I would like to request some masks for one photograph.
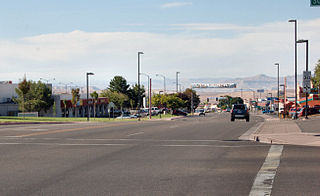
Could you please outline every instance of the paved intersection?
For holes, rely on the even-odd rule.
[[[0,195],[7,195],[249,195],[257,175],[265,162],[271,145],[239,140],[240,136],[259,123],[264,122],[262,117],[252,117],[250,124],[243,121],[230,122],[229,114],[213,114],[205,117],[192,117],[169,121],[130,122],[105,124],[89,123],[54,125],[18,125],[2,126],[0,130],[0,148],[1,158]],[[309,182],[317,179],[320,168],[317,163],[320,159],[317,155],[318,148],[289,146],[285,145],[281,156],[280,164],[277,170],[272,188],[272,195],[285,195],[286,188],[292,188],[292,195],[301,195],[301,193],[314,193],[320,191],[314,183],[303,183],[302,180]],[[308,175],[309,168],[304,168],[304,164],[308,165],[313,171],[312,175]],[[291,170],[298,167],[297,173]],[[304,163],[304,158],[310,162]],[[301,151],[305,154],[296,153]]]

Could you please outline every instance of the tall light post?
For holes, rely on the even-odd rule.
[[[180,72],[176,72],[176,92],[177,94],[179,89],[178,88],[179,81],[178,80],[178,74],[180,74]]]
[[[296,19],[292,19],[287,22],[294,23],[295,27],[295,42],[294,40],[295,46],[295,114],[294,119],[298,118],[297,117],[297,21]]]
[[[279,94],[280,96],[279,91],[279,72],[280,74],[279,69],[279,65],[280,67],[279,63],[277,63],[273,64],[277,66],[277,89],[278,103],[278,115],[280,119],[280,97]]]
[[[150,94],[149,96],[149,90],[150,86],[149,88],[150,75],[144,73],[140,73],[140,75],[143,75],[148,77],[148,99],[145,100],[150,100],[149,99]],[[146,106],[147,108],[147,103]],[[147,101],[147,102],[148,102],[149,101]]]
[[[86,75],[87,90],[87,121],[89,121],[89,115],[90,117],[89,108],[89,75],[93,75],[95,74],[91,72],[87,72]]]
[[[160,74],[156,74],[157,77],[160,77],[158,76],[163,77],[164,81],[164,88],[163,92],[166,93],[166,80],[165,76]]]
[[[298,40],[297,43],[306,43],[306,72],[308,72],[308,47],[309,43],[308,45],[308,40]],[[306,105],[305,118],[308,119],[308,91],[306,91]]]
[[[142,52],[138,52],[138,86],[140,90],[140,55],[145,54]],[[140,93],[138,93],[138,108],[140,108]]]

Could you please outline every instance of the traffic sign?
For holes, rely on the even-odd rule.
[[[310,6],[313,7],[320,6],[320,0],[310,0],[311,2],[310,1]]]
[[[311,87],[311,83],[310,85],[311,79],[311,71],[304,71],[303,74],[303,92],[306,93],[310,93]]]
[[[260,93],[264,93],[264,89],[257,89],[257,92]]]

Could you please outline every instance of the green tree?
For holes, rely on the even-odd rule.
[[[113,102],[115,104],[117,108],[122,110],[122,106],[123,107],[125,102],[129,100],[128,96],[122,93],[117,92],[113,92],[109,90],[104,90],[100,95],[100,96],[108,98],[109,102]]]
[[[78,88],[74,89],[73,88],[71,92],[72,94],[72,100],[71,100],[74,110],[75,117],[77,117],[77,112],[78,114],[77,108],[77,104],[80,99],[80,89]]]
[[[137,108],[139,103],[140,103],[140,107],[143,102],[143,98],[145,97],[145,89],[143,85],[141,86],[140,86],[136,84],[134,85],[129,89],[128,93],[129,95],[128,94],[129,99],[133,101],[132,107]]]
[[[127,95],[128,95],[128,90],[130,86],[129,83],[128,85],[126,79],[121,76],[116,76],[110,81],[108,89],[113,92],[116,92],[121,93]]]
[[[163,95],[156,94],[152,97],[152,101],[151,101],[153,106],[161,107],[163,104],[163,98],[162,100]]]
[[[185,101],[184,101],[175,94],[171,94],[173,95],[165,95],[162,101],[164,105],[168,108],[172,108],[170,109],[175,110],[179,108],[184,107],[185,103]]]
[[[27,81],[24,77],[23,81],[18,84],[18,88],[15,89],[17,94],[18,94],[18,97],[14,99],[15,102],[19,104],[19,108],[24,112],[26,111],[29,112],[38,112],[40,113],[42,111],[46,112],[52,107],[54,103],[54,99],[52,98],[52,94],[51,89],[47,87],[44,83],[40,82]]]
[[[187,107],[188,111],[191,111],[191,100],[193,100],[193,106],[194,108],[193,109],[197,108],[200,102],[199,94],[198,96],[196,93],[196,91],[189,88],[187,88],[183,93],[179,93],[178,96],[179,97],[184,101],[185,101],[185,107]],[[193,95],[193,99],[192,98]]]
[[[218,107],[223,108],[221,109],[232,108],[232,105],[235,104],[243,104],[243,99],[239,97],[223,96],[226,98],[224,99],[220,99],[218,105]]]
[[[94,102],[94,117],[95,119],[96,109],[96,103],[98,99],[99,95],[95,90],[94,92],[89,95],[93,98]]]
[[[316,65],[314,69],[314,75],[311,79],[312,83],[315,88],[319,88],[320,80],[320,59],[319,59],[317,64]]]

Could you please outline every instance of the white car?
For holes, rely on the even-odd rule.
[[[158,115],[160,112],[160,110],[156,107],[152,107],[151,109],[152,115]]]

